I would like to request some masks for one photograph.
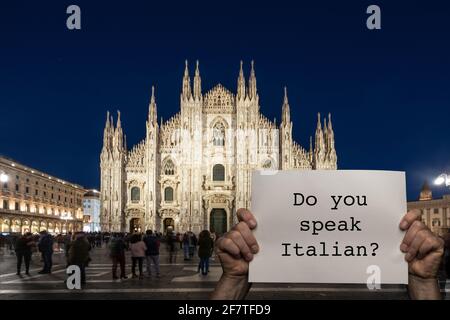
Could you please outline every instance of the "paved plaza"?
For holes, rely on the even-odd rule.
[[[112,280],[111,262],[108,256],[108,251],[105,247],[92,249],[91,253],[92,261],[87,270],[87,284],[83,290],[69,290],[66,285],[65,260],[63,252],[55,252],[53,259],[54,265],[52,274],[38,275],[42,265],[39,254],[34,254],[30,270],[30,276],[16,276],[16,258],[8,251],[0,255],[0,300],[11,299],[173,299],[181,300],[194,299],[207,299],[221,275],[222,271],[217,259],[213,258],[211,262],[210,273],[206,276],[197,273],[198,257],[191,261],[184,261],[181,249],[175,263],[170,264],[164,244],[162,245],[161,262],[161,278],[147,277],[141,280],[131,278],[131,259],[128,252],[126,270],[129,278],[122,280]],[[285,284],[254,284],[247,299],[408,299],[404,286],[383,286],[381,290],[371,291],[361,285]],[[450,292],[450,284],[448,280],[445,291]]]

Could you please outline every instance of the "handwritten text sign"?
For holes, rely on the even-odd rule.
[[[254,171],[252,179],[252,210],[259,224],[254,232],[261,249],[250,264],[249,277],[250,282],[366,283],[373,275],[377,283],[387,283],[407,284],[407,265],[399,248],[404,234],[399,228],[399,223],[406,210],[405,174],[401,172],[375,171]]]

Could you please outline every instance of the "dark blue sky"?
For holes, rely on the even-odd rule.
[[[246,1],[242,3],[231,1],[168,1],[157,4],[153,1],[53,1],[16,1],[12,4],[0,3],[0,152],[25,164],[88,187],[99,187],[99,156],[106,111],[120,109],[129,147],[144,137],[151,84],[157,87],[158,116],[166,119],[179,110],[179,96],[185,58],[190,59],[192,68],[195,60],[199,58],[204,92],[219,82],[235,92],[240,59],[244,59],[247,77],[250,60],[254,58],[262,111],[270,119],[280,119],[283,85],[288,86],[295,139],[305,146],[315,129],[317,112],[332,112],[340,169],[357,169],[406,170],[409,199],[415,199],[424,180],[430,180],[443,171],[450,171],[449,131],[450,127],[450,2],[444,1],[317,1]],[[366,7],[371,4],[379,4],[382,11],[382,31],[369,31],[366,27]],[[80,5],[82,12],[82,31],[66,30],[66,7],[71,4]],[[443,193],[443,188],[434,188],[436,196]]]

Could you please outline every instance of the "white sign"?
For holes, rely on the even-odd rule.
[[[400,220],[406,212],[406,192],[404,172],[377,171],[365,171],[314,170],[309,171],[254,171],[252,179],[252,211],[256,218],[258,225],[254,233],[261,249],[250,264],[249,282],[310,283],[351,283],[406,284],[408,279],[407,264],[399,247],[405,233],[399,229]]]

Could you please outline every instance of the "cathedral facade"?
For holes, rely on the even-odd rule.
[[[280,126],[261,114],[253,61],[248,81],[244,76],[242,61],[237,81],[236,95],[220,84],[203,94],[198,60],[192,84],[187,62],[182,83],[180,98],[180,111],[168,120],[158,124],[154,87],[150,100],[145,138],[131,149],[127,149],[119,111],[116,124],[108,112],[104,133],[103,147],[101,153],[101,213],[100,220],[102,231],[119,232],[144,231],[148,229],[164,232],[169,226],[178,232],[192,231],[197,233],[204,229],[212,230],[219,234],[227,232],[235,221],[235,212],[240,207],[250,208],[251,182],[251,170],[260,169],[282,170],[289,169],[309,170],[337,168],[337,160],[331,116],[322,124],[319,113],[313,148],[312,137],[308,151],[292,139],[292,124],[287,92],[285,87]]]

